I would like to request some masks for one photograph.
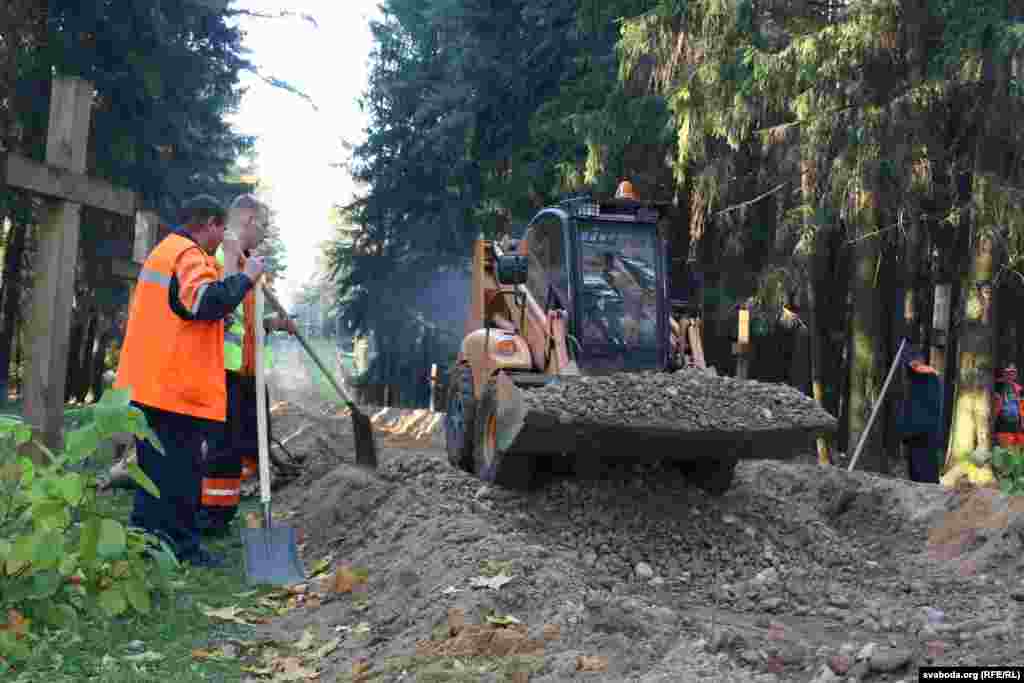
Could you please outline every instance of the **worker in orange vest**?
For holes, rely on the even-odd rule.
[[[258,450],[257,398],[255,382],[255,293],[251,289],[245,296],[241,305],[226,322],[224,346],[227,401],[226,441],[223,448],[215,453],[209,451],[204,462],[198,523],[202,532],[219,536],[229,531],[240,501],[241,482],[257,474]],[[233,201],[228,212],[228,229],[221,247],[215,254],[227,277],[243,270],[248,259],[265,238],[268,219],[266,207],[253,195],[243,194]],[[281,331],[296,332],[295,323],[286,317],[276,316],[263,320],[265,332]],[[264,348],[264,365],[269,366],[269,350]]]
[[[129,311],[129,317],[114,388],[130,389],[133,404],[140,409],[164,449],[163,455],[146,439],[136,439],[138,464],[159,490],[158,498],[141,489],[136,492],[130,523],[163,539],[172,548],[179,560],[198,566],[216,567],[224,562],[200,545],[196,516],[199,502],[202,452],[216,451],[223,446],[226,416],[226,388],[224,378],[224,318],[232,313],[265,269],[260,258],[249,259],[243,272],[225,278],[213,255],[224,238],[226,209],[214,198],[200,195],[186,203],[180,215],[181,225],[157,245],[141,267]]]

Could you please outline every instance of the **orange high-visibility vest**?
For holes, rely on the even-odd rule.
[[[192,321],[182,319],[170,308],[169,284],[179,265],[196,265],[190,271],[197,277],[220,277],[222,272],[215,259],[194,242],[180,235],[172,234],[159,243],[145,262],[138,277],[132,301],[114,388],[130,388],[133,401],[156,409],[223,422],[226,418],[226,393],[224,359],[224,321]],[[198,283],[178,282],[183,290]]]

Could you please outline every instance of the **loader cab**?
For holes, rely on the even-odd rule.
[[[539,212],[525,232],[529,267],[526,286],[531,296],[543,309],[564,308],[569,314],[570,351],[584,375],[625,371],[661,370],[667,368],[669,339],[668,304],[664,284],[666,280],[666,247],[657,232],[657,213],[647,203],[626,199],[599,202],[582,197]]]

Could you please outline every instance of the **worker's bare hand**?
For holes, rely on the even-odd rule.
[[[264,258],[257,256],[252,256],[246,260],[244,272],[254,283],[265,270]]]
[[[222,246],[226,255],[236,256],[242,253],[240,242],[241,227],[236,220],[229,220],[225,227],[222,242]]]
[[[288,332],[290,335],[294,336],[297,332],[297,327],[294,321],[290,317],[282,316],[277,319],[277,326],[279,330]]]

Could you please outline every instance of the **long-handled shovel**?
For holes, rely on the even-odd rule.
[[[908,340],[905,337],[901,342],[892,365],[871,413],[867,424],[861,435],[852,458],[847,469],[852,472],[855,467],[869,435],[880,408],[882,406],[887,391],[896,371],[903,359],[903,352]]]
[[[245,550],[245,564],[248,584],[266,584],[280,586],[302,583],[305,579],[305,572],[298,554],[296,533],[292,527],[274,526],[271,511],[271,493],[268,433],[268,421],[263,357],[264,335],[263,323],[264,289],[258,284],[255,288],[255,367],[260,488],[264,516],[262,528],[242,528],[242,539]]]
[[[296,337],[307,353],[345,402],[351,413],[356,451],[356,464],[376,470],[377,464],[377,450],[370,418],[359,409],[349,393],[326,366],[301,333],[296,332]],[[267,301],[278,314],[284,317],[288,317],[288,313],[272,293],[266,290],[265,295]]]

